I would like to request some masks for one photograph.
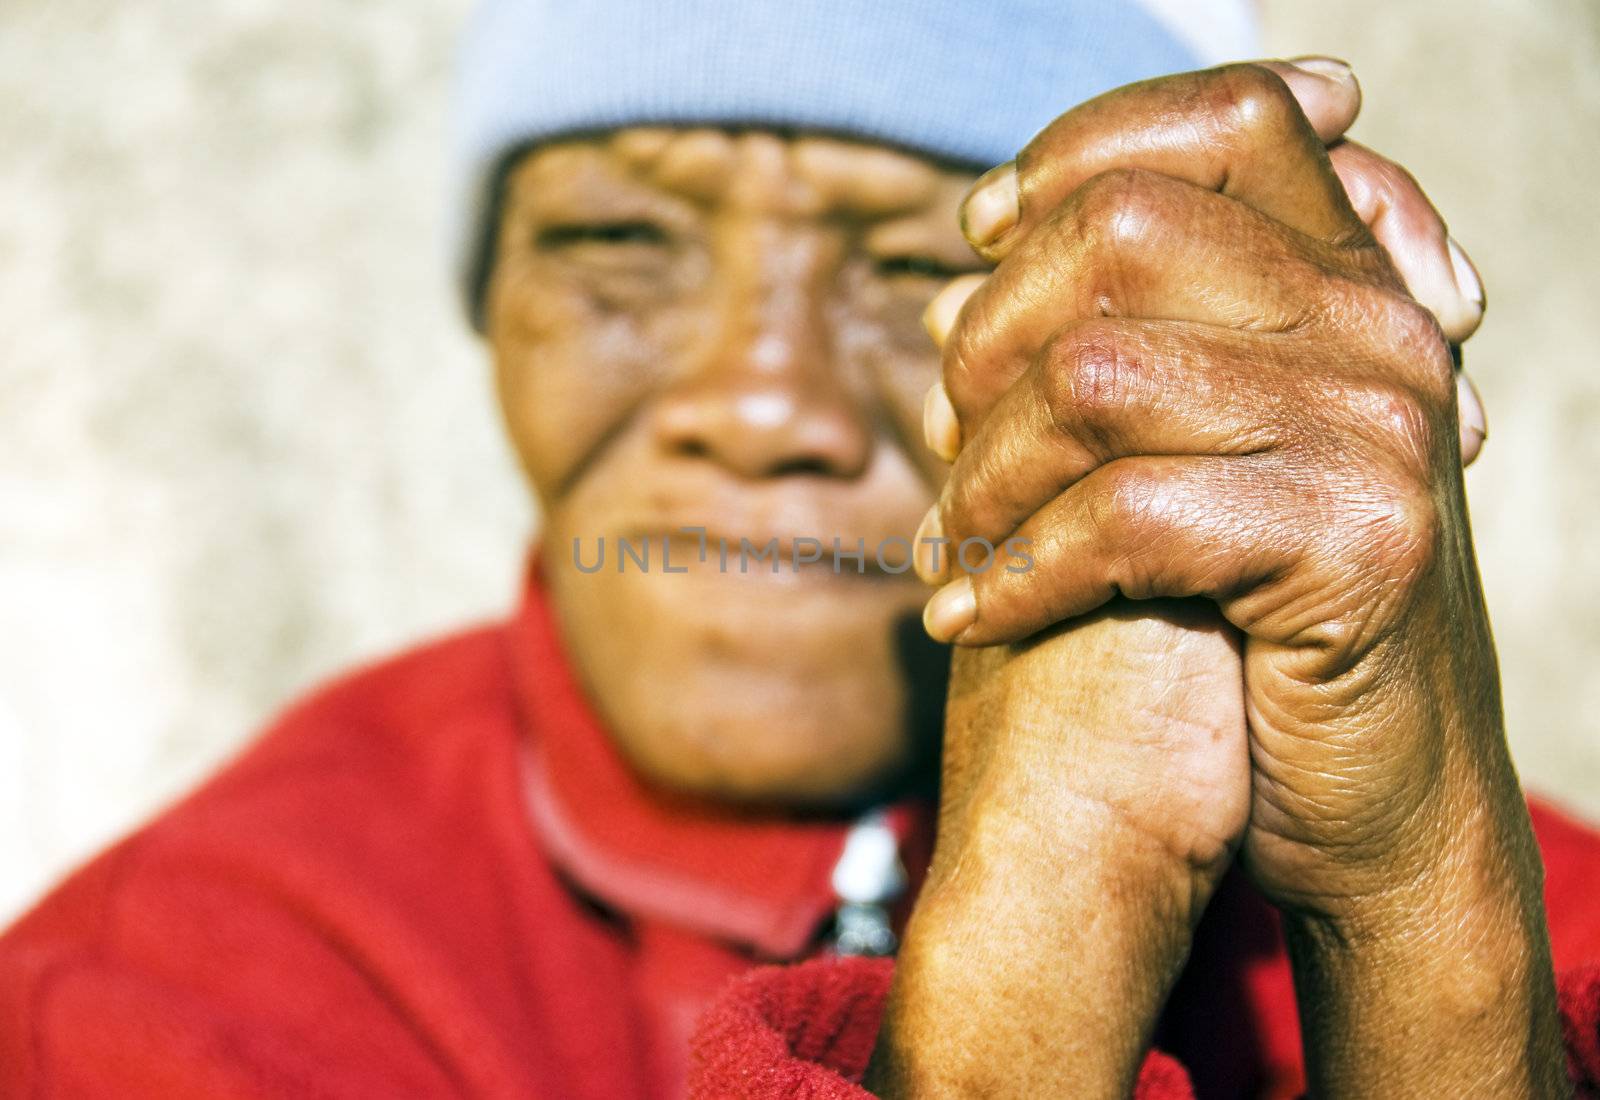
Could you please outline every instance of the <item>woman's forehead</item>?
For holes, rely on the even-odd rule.
[[[760,129],[633,127],[581,139],[554,142],[535,148],[516,165],[509,178],[508,196],[514,203],[535,194],[561,194],[591,187],[642,188],[663,192],[704,205],[780,201],[791,214],[843,213],[878,218],[949,209],[976,177],[976,171],[956,168],[897,147],[818,133],[790,133]]]

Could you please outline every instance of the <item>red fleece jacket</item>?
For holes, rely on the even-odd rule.
[[[289,711],[259,742],[198,792],[81,870],[0,938],[0,1097],[559,1097],[574,1100],[652,1100],[669,1097],[856,1097],[893,964],[826,958],[831,869],[843,846],[844,822],[752,819],[646,790],[625,768],[573,681],[536,580],[519,615],[353,674]],[[1230,878],[1208,912],[1140,1080],[1140,1097],[1289,1097],[1303,1088],[1289,968],[1271,911],[1242,881]],[[1585,1097],[1600,1095],[1600,837],[1536,805],[1572,1076]],[[929,807],[906,804],[889,815],[915,879],[931,848]]]

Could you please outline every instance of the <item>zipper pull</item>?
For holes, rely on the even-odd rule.
[[[836,910],[833,949],[836,954],[851,956],[885,956],[893,953],[898,944],[891,927],[889,907],[905,891],[907,876],[899,857],[899,844],[882,809],[862,817],[848,833],[842,853],[832,872],[831,886],[839,902]]]

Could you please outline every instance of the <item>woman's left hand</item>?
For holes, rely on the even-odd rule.
[[[943,344],[944,381],[931,398],[930,444],[954,460],[948,481],[920,535],[950,540],[938,566],[923,552],[918,571],[941,585],[924,618],[933,636],[970,647],[1017,641],[1115,598],[1209,596],[1244,637],[1244,685],[1254,773],[1244,866],[1286,914],[1301,979],[1320,994],[1303,1008],[1318,1094],[1408,1094],[1408,1082],[1460,1080],[1463,1095],[1495,1095],[1494,1080],[1527,1094],[1558,1080],[1561,1061],[1538,888],[1540,867],[1501,727],[1496,662],[1470,539],[1461,468],[1482,441],[1482,416],[1454,368],[1451,343],[1471,334],[1483,309],[1474,273],[1406,174],[1365,149],[1325,144],[1276,69],[1248,64],[1131,86],[1066,113],[1030,144],[1013,168],[1020,209],[1002,236],[981,246],[999,265],[987,278],[951,287],[930,309],[930,327]],[[1029,567],[1003,552],[987,571],[965,572],[960,547],[975,538],[995,547],[1024,538]],[[1416,1038],[1439,1026],[1461,1059],[1455,1064],[1425,1043],[1396,1050],[1397,1028]],[[1203,135],[1209,145],[1178,157],[1185,135]]]

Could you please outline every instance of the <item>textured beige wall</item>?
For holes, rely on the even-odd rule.
[[[0,916],[14,911],[55,875],[194,781],[285,699],[346,663],[507,604],[530,515],[498,435],[481,361],[453,313],[439,247],[444,104],[450,44],[465,0],[373,1],[305,9],[253,0],[3,0],[0,24]],[[1470,482],[1519,758],[1530,781],[1600,816],[1600,517],[1593,480],[1600,465],[1600,377],[1590,368],[1599,336],[1600,226],[1586,173],[1600,168],[1600,20],[1592,0],[1310,3],[1270,2],[1269,41],[1280,52],[1339,51],[1355,62],[1372,105],[1357,134],[1415,167],[1488,277],[1490,318],[1468,357],[1489,406],[1491,441]]]

